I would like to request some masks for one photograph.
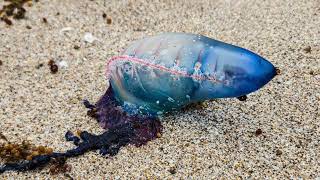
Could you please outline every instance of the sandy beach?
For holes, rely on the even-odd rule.
[[[0,179],[67,179],[71,177],[75,179],[218,179],[283,179],[294,178],[313,179],[320,178],[320,8],[320,0],[196,0],[110,0],[106,1],[48,0],[41,0],[29,6],[25,4],[26,18],[19,20],[12,20],[12,26],[0,20],[0,120],[0,132],[13,142],[28,140],[34,144],[52,147],[56,151],[64,151],[73,147],[72,143],[65,141],[64,136],[66,131],[86,130],[93,133],[104,132],[93,119],[87,116],[82,100],[87,99],[94,102],[106,91],[105,64],[108,59],[116,55],[132,41],[140,38],[165,32],[185,32],[203,35],[252,50],[270,61],[281,70],[281,74],[260,90],[249,95],[247,101],[241,102],[236,99],[220,99],[212,101],[200,109],[193,109],[167,116],[161,119],[164,129],[161,137],[141,147],[127,146],[122,148],[116,156],[109,158],[103,157],[97,152],[90,152],[66,162],[73,168],[66,174],[50,175],[48,167],[26,173],[7,172],[0,175]],[[54,60],[60,69],[53,74],[47,64],[49,60]],[[95,39],[92,43],[85,40],[91,35]],[[7,4],[1,0],[0,5]]]

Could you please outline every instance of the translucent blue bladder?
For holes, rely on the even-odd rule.
[[[255,91],[267,84],[276,74],[276,69],[271,63],[262,57],[248,50],[203,36],[183,33],[167,33],[136,41],[129,46],[120,56],[114,57],[108,62],[107,69],[107,75],[115,93],[116,99],[120,102],[127,112],[133,113],[142,112],[148,114],[159,114],[170,111],[179,109],[189,104],[194,102],[217,98],[224,98],[237,97],[245,95]]]

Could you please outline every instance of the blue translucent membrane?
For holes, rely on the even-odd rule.
[[[248,50],[199,35],[179,33],[168,33],[143,39],[135,42],[126,49],[122,55],[129,58],[119,59],[109,65],[111,87],[115,90],[116,97],[123,105],[127,111],[132,113],[143,112],[151,114],[155,114],[179,109],[188,104],[194,102],[217,98],[222,98],[237,97],[248,94],[257,90],[269,82],[276,74],[275,68],[270,62],[258,55]]]

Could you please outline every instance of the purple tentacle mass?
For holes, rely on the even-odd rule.
[[[129,139],[131,144],[138,146],[142,145],[155,138],[160,134],[162,130],[162,126],[160,122],[157,117],[147,116],[142,114],[138,114],[130,115],[126,112],[123,109],[115,98],[112,87],[109,87],[106,93],[102,97],[96,104],[97,105],[92,105],[86,101],[85,102],[86,107],[89,108],[88,114],[97,120],[100,126],[105,129],[116,129],[120,127],[128,126],[132,127],[132,135]]]

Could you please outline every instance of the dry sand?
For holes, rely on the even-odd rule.
[[[27,139],[36,144],[50,146],[62,152],[73,145],[64,141],[64,133],[68,130],[74,131],[78,129],[98,133],[103,131],[94,120],[86,116],[86,110],[81,103],[82,99],[96,100],[107,90],[104,74],[106,60],[116,54],[132,40],[164,32],[190,32],[204,35],[253,50],[265,57],[282,70],[282,74],[262,89],[250,95],[245,103],[234,99],[223,99],[211,102],[204,109],[192,110],[163,118],[164,131],[162,137],[140,148],[132,147],[123,147],[118,155],[108,159],[101,156],[96,152],[91,152],[80,157],[67,160],[72,166],[72,171],[68,174],[76,179],[129,178],[192,178],[197,179],[218,178],[303,178],[307,179],[320,178],[320,110],[320,0],[266,0],[262,1],[250,0],[156,0],[152,1],[142,0],[83,1],[71,0],[42,0],[31,7],[27,7],[27,19],[14,22],[10,27],[0,21],[0,60],[4,63],[0,68],[0,131],[12,141],[17,142]],[[62,174],[53,176],[48,173],[48,167],[41,170],[24,173],[9,172],[2,174],[0,178],[20,179],[33,178],[67,178]],[[67,63],[68,67],[60,68],[57,74],[51,74],[47,65],[50,59]],[[100,40],[90,44],[83,41],[83,37],[86,32],[91,33]],[[102,17],[103,11],[113,20],[109,26],[107,20]],[[74,30],[61,33],[61,29],[70,27]],[[256,129],[262,129],[262,135],[255,136]],[[311,46],[311,53],[304,50],[307,46]],[[42,22],[43,17],[47,18],[48,24]],[[81,46],[78,50],[74,49],[74,45]],[[35,68],[42,63],[43,67]],[[25,27],[30,25],[32,30]]]

